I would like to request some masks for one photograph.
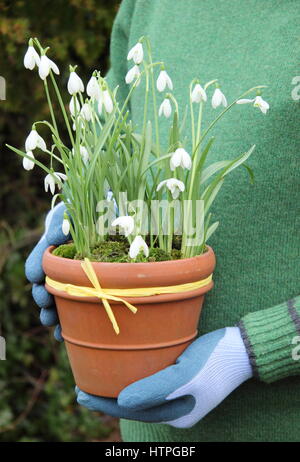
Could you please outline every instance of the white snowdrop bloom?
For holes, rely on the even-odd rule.
[[[143,252],[146,258],[147,257],[149,256],[149,249],[146,243],[142,237],[143,236],[137,235],[139,236],[136,236],[132,243],[131,242],[129,253],[130,258],[134,259],[138,256],[140,252]]]
[[[87,95],[94,100],[99,101],[101,96],[101,91],[99,83],[96,77],[94,76],[92,76],[89,81],[86,88]]]
[[[170,178],[159,183],[157,187],[156,191],[158,191],[164,186],[166,186],[169,191],[171,192],[173,199],[177,199],[179,196],[180,192],[182,192],[185,190],[185,186],[183,182],[175,178]]]
[[[76,96],[72,96],[72,97],[69,104],[69,109],[72,116],[75,117],[76,112],[78,116],[79,113],[80,111],[80,104]]]
[[[92,117],[92,110],[89,104],[87,103],[85,103],[82,107],[80,113],[84,120],[85,119],[86,121],[90,121]]]
[[[102,94],[100,98],[101,99],[99,99],[97,107],[98,111],[99,116],[100,115],[102,114],[103,104],[103,99]]]
[[[207,100],[207,96],[205,91],[203,87],[198,83],[199,84],[196,84],[192,91],[191,95],[191,99],[192,103],[199,103],[202,101],[206,102]]]
[[[143,60],[143,48],[141,43],[139,42],[134,46],[132,47],[127,56],[127,60],[133,60],[135,64],[140,64]]]
[[[62,231],[65,236],[68,236],[70,231],[70,223],[68,219],[64,218],[63,220],[62,227]]]
[[[80,92],[84,92],[84,85],[82,80],[75,71],[72,71],[70,74],[67,85],[68,92],[72,95],[73,95]]]
[[[211,103],[212,103],[212,107],[215,109],[222,104],[225,107],[227,107],[227,100],[225,96],[219,88],[216,88],[213,95]]]
[[[173,172],[177,167],[187,168],[186,169],[190,170],[192,165],[192,161],[190,155],[182,148],[178,148],[173,154],[171,157],[170,162],[170,168]]]
[[[87,150],[84,146],[80,146],[80,152],[82,159],[85,164],[90,160],[89,154]]]
[[[103,104],[105,109],[107,113],[111,113],[113,110],[113,102],[108,90],[104,90],[103,93]]]
[[[138,65],[134,65],[127,73],[125,77],[125,82],[128,84],[132,83],[135,80],[139,79],[140,75],[140,70]]]
[[[38,67],[40,63],[40,57],[33,46],[31,44],[28,48],[24,57],[24,65],[26,69],[33,70],[36,66]]]
[[[90,159],[90,158],[89,154],[87,150],[84,146],[80,145],[79,147],[79,151],[83,161],[86,164]],[[74,148],[72,148],[72,154],[74,157],[75,152]]]
[[[258,107],[261,111],[262,113],[266,114],[270,106],[269,105],[265,100],[263,100],[261,96],[257,96],[253,99],[241,99],[236,102],[238,104],[246,104],[253,103],[253,104],[254,107]]]
[[[23,157],[23,168],[28,171],[29,171],[33,169],[35,164],[34,161],[29,159],[25,157]],[[31,159],[35,159],[34,155],[33,155],[32,151],[28,151],[27,153],[26,151],[27,156],[31,157]]]
[[[173,84],[171,79],[165,70],[161,70],[159,75],[157,79],[156,85],[159,92],[163,92],[167,86],[170,90],[173,90]]]
[[[39,148],[44,151],[48,150],[47,149],[45,141],[43,139],[34,128],[30,133],[26,139],[25,144],[25,148],[26,152],[32,151],[38,147]]]
[[[44,180],[44,185],[46,193],[47,192],[49,188],[53,196],[55,192],[55,186],[57,182],[57,184],[59,189],[61,189],[61,181],[64,180],[64,182],[67,178],[66,175],[58,172],[54,172],[47,174],[47,175]]]
[[[60,72],[56,64],[45,55],[43,55],[40,60],[39,67],[39,75],[42,80],[45,80],[49,74],[51,69],[55,74],[59,75]]]
[[[172,110],[171,104],[169,98],[165,98],[161,104],[159,108],[159,116],[160,116],[164,115],[167,119],[168,118],[171,116]]]
[[[134,228],[134,219],[130,216],[122,216],[117,218],[112,222],[112,226],[120,226],[123,230],[124,228],[125,235],[126,237],[130,235],[133,232]]]

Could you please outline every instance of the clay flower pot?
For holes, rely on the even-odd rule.
[[[67,351],[76,384],[84,391],[96,395],[107,397],[116,397],[123,388],[135,381],[150,375],[174,363],[179,356],[197,335],[197,328],[205,293],[213,287],[212,281],[204,287],[191,291],[182,293],[126,298],[131,303],[139,310],[134,314],[128,310],[123,303],[109,301],[120,328],[119,336],[115,333],[101,301],[96,297],[75,297],[46,285],[47,290],[54,295]],[[116,289],[178,285],[203,280],[212,274],[215,266],[215,254],[209,246],[207,252],[199,256],[186,259],[159,262],[137,263],[111,263],[93,262],[92,266],[103,288],[112,288]],[[52,255],[53,247],[49,247],[44,254],[43,267],[47,276],[59,282],[82,286],[91,287],[91,283],[82,269],[81,262]]]

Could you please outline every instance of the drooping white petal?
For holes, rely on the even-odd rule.
[[[130,258],[134,259],[138,256],[140,252],[143,252],[146,258],[147,257],[149,256],[149,249],[146,243],[142,237],[143,236],[136,236],[132,243],[131,242],[129,253]]]
[[[105,109],[107,113],[111,113],[113,110],[113,102],[108,90],[104,90],[103,93],[103,104]]]
[[[103,95],[101,95],[100,99],[99,99],[97,107],[98,111],[99,116],[100,115],[102,114],[103,104]]]
[[[68,219],[64,218],[62,225],[62,231],[65,236],[68,236],[70,231],[70,223]]]
[[[124,228],[125,235],[126,237],[132,233],[134,229],[134,219],[130,216],[122,216],[117,218],[112,222],[112,226],[120,226],[123,230]]]
[[[82,159],[85,164],[87,164],[87,162],[88,162],[90,158],[89,159],[89,154],[87,150],[84,146],[80,146],[80,152]]]
[[[173,90],[173,84],[171,79],[165,70],[161,70],[159,76],[158,76],[156,84],[158,91],[162,92],[165,90],[166,86],[171,90]]]
[[[178,167],[180,166],[189,170],[190,170],[192,165],[192,161],[190,155],[182,148],[178,148],[173,154],[171,157],[170,162],[170,169],[173,171]]]
[[[53,174],[55,177],[60,179],[64,181],[68,178],[67,177],[65,174],[58,172],[54,172]]]
[[[47,174],[44,180],[44,185],[46,193],[47,192],[49,188],[51,193],[53,196],[55,192],[55,188],[56,182],[58,187],[60,190],[62,186],[60,181],[65,181],[68,177],[64,174],[59,172],[54,172]]]
[[[36,65],[38,66],[40,62],[40,57],[33,46],[31,46],[33,45],[29,46],[24,57],[24,64],[25,68],[30,69],[28,70],[33,70]]]
[[[227,105],[227,101],[225,96],[219,88],[216,88],[213,95],[212,100],[212,107],[215,109],[222,104],[225,108]]]
[[[34,128],[30,133],[26,139],[25,144],[25,148],[26,152],[31,151],[32,151],[38,147],[44,151],[46,151],[47,150],[45,141],[43,139]]]
[[[75,117],[76,113],[78,115],[80,111],[80,104],[76,96],[72,96],[72,97],[69,104],[69,109],[72,116]]]
[[[167,118],[171,117],[172,109],[169,98],[165,98],[161,104],[159,108],[159,116],[163,115]]]
[[[137,43],[136,45],[132,47],[127,56],[127,60],[133,60],[135,64],[140,64],[143,60],[143,48],[141,43]]]
[[[59,69],[55,62],[50,59],[49,58],[49,62],[51,70],[56,74],[59,75],[60,73]]]
[[[125,82],[128,84],[132,83],[132,82],[140,77],[140,70],[138,65],[134,65],[127,73],[125,77]]]
[[[51,174],[47,174],[44,180],[44,185],[46,193],[48,190],[49,187],[50,189],[50,191],[53,196],[55,192],[55,181],[52,175]]]
[[[70,74],[67,86],[68,90],[68,92],[72,95],[76,94],[77,93],[82,92],[84,91],[84,87],[82,79],[81,79],[75,71],[72,71]]]
[[[199,103],[202,101],[206,102],[207,100],[207,96],[205,91],[203,87],[198,83],[199,84],[196,84],[192,91],[191,95],[191,99],[192,103]]]
[[[43,138],[38,134],[37,139],[37,147],[44,151],[44,152],[47,151],[46,143],[45,142]]]
[[[164,186],[166,186],[169,191],[171,192],[173,199],[177,199],[179,196],[180,192],[182,192],[185,190],[185,186],[183,182],[174,178],[170,178],[159,183],[156,190],[158,191]]]
[[[82,108],[80,112],[81,116],[87,121],[90,121],[92,117],[92,111],[90,105],[87,103],[85,103],[82,107]]]
[[[238,101],[237,99],[236,104],[247,104],[251,103],[255,101],[255,99],[241,99],[239,100]]]
[[[27,137],[25,143],[25,149],[28,153],[28,151],[32,151],[36,148],[37,144],[37,138],[38,134],[36,130],[31,130],[30,134]]]
[[[25,157],[23,157],[23,168],[28,171],[32,170],[34,168],[35,164],[33,161]],[[31,157],[32,159],[36,159],[31,151],[27,151],[29,152],[26,152],[27,156]]]
[[[254,107],[258,107],[261,111],[262,113],[266,114],[269,108],[269,104],[264,100],[263,100],[261,96],[257,96],[255,99],[254,103]]]
[[[168,180],[164,180],[162,181],[161,181],[158,185],[156,189],[156,191],[158,191],[165,185],[166,185]]]
[[[94,100],[99,101],[101,96],[101,91],[99,83],[96,77],[94,76],[92,76],[89,81],[86,88],[87,94],[89,96]]]
[[[43,55],[40,60],[39,67],[39,75],[42,80],[45,80],[49,74],[51,69],[54,73],[59,74],[59,70],[56,64],[45,55]]]

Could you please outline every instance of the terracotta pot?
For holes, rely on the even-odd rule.
[[[136,298],[125,298],[139,309],[135,315],[121,303],[110,302],[112,308],[120,328],[120,334],[116,335],[99,298],[83,297],[75,297],[46,285],[47,290],[54,295],[67,351],[76,384],[83,390],[91,394],[108,397],[116,397],[123,388],[135,381],[150,375],[174,363],[177,357],[181,354],[197,335],[197,328],[205,293],[213,287],[213,281],[203,288],[179,294],[167,294]],[[176,285],[197,281],[206,278],[213,272],[215,265],[215,254],[209,246],[208,251],[202,255],[187,259],[148,263],[92,263],[102,288],[129,288]],[[92,286],[80,265],[80,261],[67,259],[52,255],[53,247],[49,247],[44,254],[43,267],[46,274],[56,281],[84,286]]]

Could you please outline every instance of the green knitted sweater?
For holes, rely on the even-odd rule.
[[[124,82],[125,75],[131,64],[126,59],[128,51],[142,35],[148,35],[151,41],[155,60],[163,60],[174,84],[174,92],[182,111],[187,101],[188,84],[195,77],[199,77],[202,84],[217,77],[229,102],[247,89],[260,84],[269,85],[262,95],[270,104],[270,111],[266,116],[249,105],[236,106],[215,130],[216,140],[211,157],[213,161],[233,158],[255,143],[257,147],[249,163],[255,172],[255,185],[250,185],[245,171],[236,171],[228,177],[213,207],[214,218],[220,221],[220,226],[210,242],[217,256],[217,267],[214,275],[215,287],[207,297],[199,328],[200,335],[222,327],[239,324],[252,364],[255,378],[245,383],[193,428],[184,430],[161,424],[150,424],[127,421],[120,422],[124,441],[179,442],[223,441],[300,441],[300,360],[293,359],[292,352],[300,332],[300,309],[299,206],[300,202],[299,137],[300,80],[299,61],[299,34],[300,12],[298,0],[163,0],[124,0],[116,17],[111,40],[111,68],[107,78],[112,85],[120,85],[119,94],[123,98],[128,90]],[[131,113],[134,122],[142,121],[143,89],[139,86],[132,102]],[[211,120],[215,113],[208,102],[205,121]],[[160,122],[162,136],[167,135],[165,121]]]

